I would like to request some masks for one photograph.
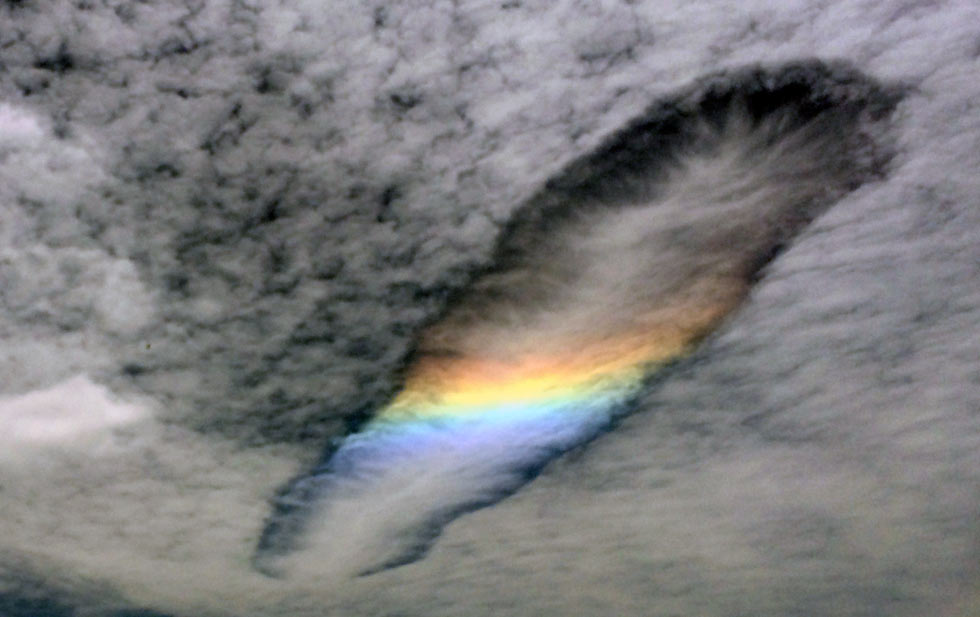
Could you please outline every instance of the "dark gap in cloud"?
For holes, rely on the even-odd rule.
[[[0,616],[5,617],[75,617],[76,613],[75,608],[59,600],[44,596],[37,597],[26,593],[0,593]]]
[[[52,72],[59,75],[62,75],[74,69],[76,64],[75,59],[71,53],[69,53],[66,42],[62,42],[53,54],[42,58],[37,61],[34,66],[37,68]]]

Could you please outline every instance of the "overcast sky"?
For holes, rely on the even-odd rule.
[[[140,607],[173,617],[307,615],[946,615],[967,617],[979,611],[980,387],[975,366],[980,335],[980,79],[980,7],[971,1],[685,2],[406,2],[395,4],[221,1],[140,3],[19,0],[0,4],[0,612],[17,617],[105,616]],[[510,499],[454,521],[420,562],[365,578],[332,575],[335,566],[359,555],[321,554],[291,577],[273,579],[257,573],[250,562],[275,492],[317,462],[327,445],[390,398],[419,333],[488,261],[497,238],[541,185],[651,105],[670,100],[703,76],[760,62],[771,68],[804,58],[847,62],[871,79],[906,91],[882,144],[896,153],[886,173],[839,200],[771,264],[744,304],[685,366],[658,385],[613,432],[557,461]]]

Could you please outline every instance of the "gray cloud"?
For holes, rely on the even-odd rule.
[[[432,3],[360,4],[213,2],[114,3],[18,0],[0,4],[0,391],[5,406],[33,391],[53,391],[81,373],[81,393],[103,385],[144,418],[96,433],[103,449],[26,450],[0,458],[1,609],[110,614],[131,605],[175,615],[596,615],[911,615],[976,613],[980,383],[976,380],[978,228],[977,8],[973,2],[828,2]],[[618,430],[564,458],[512,499],[451,524],[425,561],[365,580],[295,584],[265,580],[247,565],[274,491],[317,457],[323,444],[389,396],[416,334],[488,258],[499,231],[541,183],[647,106],[704,73],[759,62],[771,65],[803,57],[843,58],[877,80],[906,82],[912,91],[897,109],[896,156],[888,180],[862,186],[819,220],[769,270],[744,307],[689,365],[659,386]]]

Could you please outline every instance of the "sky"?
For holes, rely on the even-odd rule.
[[[14,615],[181,616],[370,615],[972,615],[978,610],[979,387],[975,369],[980,330],[979,106],[980,8],[971,2],[405,2],[392,4],[293,2],[21,2],[0,5],[0,526],[0,610]],[[676,98],[708,75],[810,59],[846,63],[876,82],[903,91],[888,128],[868,142],[893,154],[886,170],[835,201],[772,262],[734,313],[685,361],[641,396],[613,430],[553,461],[510,498],[450,522],[421,560],[362,578],[345,572],[393,527],[360,527],[367,539],[330,551],[306,550],[280,579],[258,573],[252,557],[276,495],[394,396],[425,332],[494,260],[494,245],[529,216],[528,200],[645,110]],[[407,492],[402,504],[418,513],[434,507],[431,494]],[[329,516],[311,513],[317,536],[335,540]],[[352,520],[369,512],[371,504],[352,500]]]

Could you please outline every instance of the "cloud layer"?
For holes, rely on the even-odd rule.
[[[368,3],[181,1],[138,3],[21,0],[0,4],[0,391],[8,404],[74,383],[71,396],[97,392],[98,409],[68,404],[62,417],[94,422],[116,406],[140,410],[129,423],[98,423],[99,452],[80,437],[50,448],[22,440],[0,458],[0,610],[17,615],[120,615],[139,606],[170,615],[671,615],[971,615],[976,613],[980,385],[976,381],[980,223],[977,5],[972,0],[787,2],[440,2]],[[544,182],[648,107],[701,76],[760,62],[770,66],[810,57],[845,60],[877,82],[906,84],[909,93],[897,107],[889,176],[851,192],[810,226],[771,266],[735,315],[680,368],[640,400],[618,429],[560,459],[512,498],[452,522],[422,561],[357,580],[314,575],[331,560],[311,561],[307,575],[274,581],[253,571],[250,560],[277,489],[315,464],[326,442],[349,433],[394,394],[413,343],[492,257],[497,241]]]

